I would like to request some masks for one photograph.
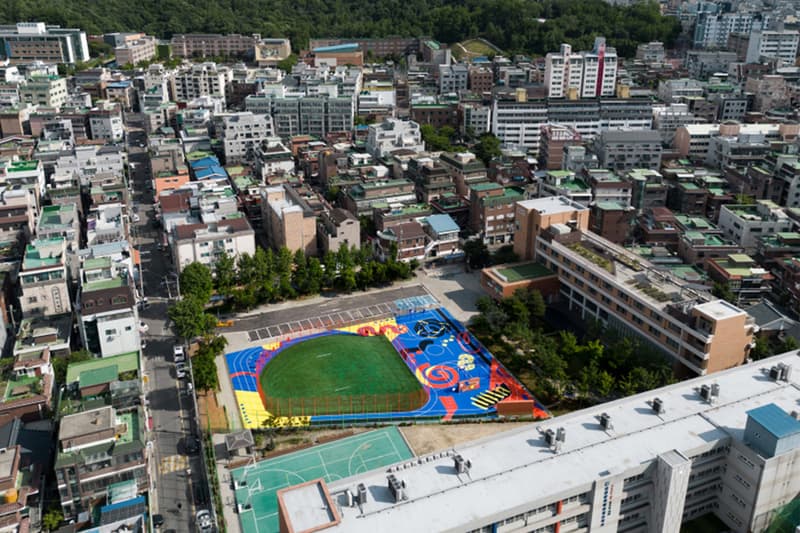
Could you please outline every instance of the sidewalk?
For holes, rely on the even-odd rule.
[[[223,515],[227,533],[241,533],[241,527],[236,509],[236,503],[231,480],[230,472],[227,467],[228,459],[218,457],[214,466],[217,470],[220,490],[220,496],[223,506]],[[211,441],[217,450],[220,445],[223,449],[225,434],[214,434]]]
[[[220,355],[215,358],[218,376],[220,376],[219,382],[220,390],[217,394],[217,399],[224,408],[227,414],[229,427],[231,432],[242,429],[242,424],[240,418],[240,412],[232,386],[224,355]]]

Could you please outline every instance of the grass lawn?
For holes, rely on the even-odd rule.
[[[283,350],[266,365],[260,377],[260,383],[268,402],[267,409],[280,416],[309,415],[360,412],[387,412],[417,409],[425,402],[424,390],[388,339],[382,335],[370,337],[345,334],[333,334],[301,341]]]

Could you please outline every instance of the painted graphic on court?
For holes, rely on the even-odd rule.
[[[367,421],[388,421],[421,418],[446,421],[456,418],[493,418],[500,414],[531,415],[542,419],[549,416],[543,406],[456,320],[443,308],[416,310],[411,309],[400,315],[276,342],[226,355],[230,376],[242,416],[243,426],[251,428],[296,426]]]

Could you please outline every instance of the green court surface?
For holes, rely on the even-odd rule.
[[[242,533],[275,533],[279,532],[278,509],[276,493],[280,489],[322,477],[328,483],[356,474],[409,459],[413,455],[398,429],[393,426],[346,438],[240,468],[231,471],[232,480],[236,483],[235,498],[240,508],[239,517]]]
[[[333,334],[302,340],[282,350],[264,367],[260,379],[267,410],[280,416],[306,416],[360,412],[388,412],[413,410],[422,406],[427,398],[424,390],[389,340],[384,335],[366,336],[347,334]]]

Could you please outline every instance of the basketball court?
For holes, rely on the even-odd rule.
[[[232,470],[231,474],[242,533],[279,533],[277,491],[283,488],[322,477],[328,483],[370,470],[382,467],[409,459],[413,454],[397,428],[392,426],[320,445],[304,450]]]

